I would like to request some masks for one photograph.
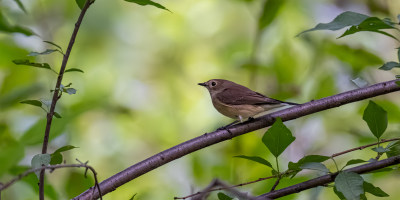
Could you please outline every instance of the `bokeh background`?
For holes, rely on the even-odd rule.
[[[144,7],[123,1],[97,0],[88,11],[80,30],[67,67],[81,68],[85,73],[68,73],[64,76],[63,85],[70,83],[78,92],[74,95],[64,94],[55,109],[63,116],[53,122],[49,153],[65,145],[80,147],[63,153],[66,163],[77,163],[75,159],[86,161],[96,169],[100,181],[154,154],[231,122],[213,108],[208,92],[196,84],[215,78],[229,79],[277,99],[301,103],[357,88],[351,80],[359,77],[372,84],[393,79],[395,74],[377,69],[385,62],[397,60],[398,42],[391,38],[373,33],[362,33],[336,39],[344,30],[334,32],[326,31],[312,32],[296,37],[297,34],[322,22],[329,22],[340,13],[348,10],[397,21],[400,2],[396,0],[364,0],[284,1],[270,24],[259,30],[258,22],[265,0],[212,0],[158,1],[172,12],[149,6]],[[14,65],[11,60],[25,58],[38,62],[47,62],[58,72],[63,57],[56,53],[35,57],[26,56],[32,51],[42,51],[53,47],[41,41],[53,41],[65,49],[80,11],[74,1],[21,0],[28,13],[23,12],[13,0],[1,0],[0,10],[9,23],[29,28],[38,35],[28,36],[18,33],[0,33],[0,182],[8,181],[17,173],[29,166],[33,156],[40,153],[45,123],[45,113],[39,108],[18,103],[26,99],[50,100],[57,76],[49,70]],[[191,154],[144,175],[106,195],[103,199],[128,199],[136,193],[135,199],[171,199],[175,196],[186,196],[206,186],[216,177],[232,184],[238,184],[271,175],[271,171],[262,165],[232,157],[238,155],[261,156],[274,163],[273,158],[261,141],[263,129],[224,142]],[[281,157],[280,166],[285,169],[289,161],[296,161],[305,155],[315,154],[328,155],[375,141],[361,115],[368,102],[362,101],[287,122],[296,139]],[[47,199],[69,199],[81,193],[93,184],[93,180],[83,178],[83,169],[59,169],[47,175]],[[389,127],[383,138],[398,137],[400,113],[397,93],[373,99],[389,112]],[[381,188],[391,196],[385,199],[400,199],[399,173],[378,173],[363,176],[366,180]],[[3,199],[37,199],[36,176],[31,175],[2,193]],[[310,190],[281,199],[331,199],[336,198],[330,187]],[[239,188],[255,195],[268,192],[275,181],[269,180]],[[370,149],[339,157],[336,161],[341,165],[351,158],[369,159],[375,155]],[[317,172],[303,172],[295,178],[282,180],[278,188],[294,184],[316,176]],[[327,165],[334,171],[333,162],[327,161]],[[217,199],[214,193],[209,199]],[[398,32],[390,32],[399,37]],[[370,199],[377,198],[367,194]]]

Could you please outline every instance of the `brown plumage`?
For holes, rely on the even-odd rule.
[[[241,121],[250,117],[253,117],[258,114],[275,108],[280,107],[287,105],[299,105],[295,103],[286,102],[267,97],[244,86],[235,83],[231,81],[220,79],[213,79],[203,83],[198,84],[207,88],[210,94],[214,107],[222,114],[226,116],[231,118],[238,119]]]

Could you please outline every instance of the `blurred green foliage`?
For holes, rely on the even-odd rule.
[[[124,1],[97,1],[90,8],[80,30],[67,67],[81,69],[86,73],[65,73],[63,85],[71,84],[76,91],[75,95],[63,95],[55,110],[63,117],[54,119],[50,135],[51,141],[48,152],[53,152],[64,145],[72,145],[80,148],[62,153],[66,163],[75,163],[75,158],[86,161],[96,169],[99,179],[103,180],[129,166],[174,145],[213,130],[231,121],[213,109],[209,95],[196,84],[215,78],[230,79],[274,98],[301,103],[357,88],[350,80],[360,77],[371,84],[394,78],[393,71],[376,70],[385,63],[398,59],[397,45],[392,38],[374,33],[363,32],[336,39],[337,35],[327,31],[313,32],[294,37],[299,33],[321,22],[329,22],[344,10],[355,9],[371,16],[388,17],[395,21],[400,3],[396,1],[281,1],[256,1],[252,0],[234,1],[194,1],[156,1],[172,12],[148,6],[144,7]],[[12,1],[0,1],[0,163],[0,182],[7,181],[31,164],[32,157],[40,152],[45,125],[45,113],[39,108],[19,103],[28,99],[50,101],[56,80],[56,74],[48,70],[16,65],[11,60],[28,59],[38,63],[47,63],[58,72],[63,55],[55,54],[28,56],[29,52],[43,52],[55,46],[42,41],[53,41],[65,50],[80,10],[73,1],[28,0]],[[273,159],[261,140],[264,129],[201,150],[164,166],[119,188],[104,199],[127,199],[137,192],[137,199],[162,199],[188,195],[207,185],[214,178],[220,178],[234,185],[272,175],[264,166],[232,157],[239,155],[251,155]],[[281,166],[297,162],[306,155],[329,155],[375,140],[361,116],[368,103],[364,101],[322,112],[286,123],[296,139],[280,157]],[[82,170],[58,169],[47,175],[46,196],[52,199],[69,199],[92,186],[93,180],[84,178]],[[399,110],[398,93],[377,98],[377,103],[388,111],[388,127],[383,137],[398,137]],[[37,199],[37,177],[31,175],[2,193],[3,199]],[[380,173],[364,176],[366,180],[381,188],[394,199],[400,198],[396,184],[397,178],[392,173]],[[240,188],[256,195],[267,192],[274,183],[273,179]],[[307,199],[332,199],[335,195],[332,190],[322,188],[321,192],[306,191],[299,195]],[[343,165],[351,158],[367,159],[376,152],[365,150],[338,158],[337,162]],[[278,188],[301,182],[314,175],[306,172],[291,179],[282,180]],[[265,5],[273,4],[275,9],[269,12]],[[281,199],[297,199],[296,194]],[[333,163],[327,163],[327,168],[333,168]]]

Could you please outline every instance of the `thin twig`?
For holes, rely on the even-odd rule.
[[[84,16],[87,10],[94,1],[95,0],[86,0],[86,2],[82,9],[77,21],[75,24],[75,27],[70,39],[68,47],[65,54],[64,54],[60,70],[57,80],[53,95],[51,106],[49,111],[47,114],[47,121],[45,131],[42,148],[42,154],[46,154],[47,150],[50,132],[52,121],[54,115],[56,104],[59,99],[59,92],[64,73],[70,54],[77,35],[79,29],[82,22]],[[39,185],[39,198],[40,200],[44,200],[44,168],[40,174]]]
[[[86,163],[84,164],[69,164],[57,165],[43,166],[39,168],[31,169],[27,170],[13,179],[8,182],[4,183],[5,184],[0,184],[0,192],[6,189],[18,181],[32,173],[39,171],[41,171],[41,172],[46,169],[55,170],[53,169],[64,168],[80,168],[84,167],[87,171],[88,168],[93,174],[95,181],[95,185],[94,187],[96,188],[100,195],[99,198],[102,199],[102,196],[100,187],[98,183],[97,174],[95,170],[92,166],[88,165]]]
[[[361,146],[354,148],[344,151],[337,153],[331,155],[332,158],[335,157],[348,153],[353,151],[365,149],[365,148],[376,145],[382,143],[384,143],[392,141],[400,140],[400,138],[395,138],[391,139],[383,139],[379,142],[374,143],[366,145]]]
[[[335,177],[337,176],[339,172],[329,174],[309,180],[301,183],[284,188],[267,193],[264,194],[257,197],[256,200],[265,200],[270,198],[274,199],[303,191],[312,188],[325,185],[334,181]],[[345,170],[343,171],[355,172],[353,173],[362,174],[370,172],[387,167],[399,164],[400,162],[400,155],[382,160],[362,165]]]
[[[110,177],[99,184],[104,194],[106,194],[114,190],[120,186],[163,165],[193,152],[232,138],[272,125],[276,118],[278,117],[285,121],[291,120],[332,108],[338,107],[346,104],[389,93],[399,91],[400,87],[395,83],[399,81],[399,79],[380,83],[363,88],[357,89],[332,96],[317,100],[311,101],[307,103],[292,107],[259,117],[251,121],[242,123],[228,127],[229,131],[225,130],[219,130],[196,137],[150,157],[140,162],[135,164],[120,172]],[[92,198],[92,189],[87,190],[73,199],[88,200]],[[98,193],[94,193],[94,198],[98,197]]]
[[[278,177],[270,191],[271,192],[275,190],[279,183],[281,179],[281,176],[278,176]]]

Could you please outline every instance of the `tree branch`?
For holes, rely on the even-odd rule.
[[[50,132],[52,121],[54,115],[56,104],[59,99],[59,93],[61,84],[66,66],[67,63],[76,37],[84,16],[87,10],[94,1],[95,0],[86,0],[86,2],[83,8],[82,9],[78,19],[75,25],[75,27],[70,39],[69,44],[67,48],[67,50],[63,57],[62,63],[55,87],[49,112],[47,114],[47,120],[44,137],[42,148],[42,154],[46,154],[47,150]],[[44,169],[43,169],[40,174],[39,185],[39,196],[40,200],[44,200]]]
[[[395,83],[400,80],[394,80],[386,82],[380,83],[367,87],[354,90],[317,100],[314,100],[304,104],[292,107],[259,117],[259,118],[232,126],[223,130],[218,130],[211,133],[206,133],[203,135],[182,143],[159,153],[131,166],[124,170],[114,175],[100,183],[101,190],[106,194],[114,190],[118,187],[140,176],[169,162],[198,150],[223,141],[228,140],[246,133],[272,125],[275,120],[275,118],[280,117],[283,121],[287,121],[318,112],[350,103],[381,95],[393,92],[400,90],[400,87]],[[89,189],[73,199],[78,200],[87,200],[92,198],[91,194],[93,189]],[[98,197],[97,192],[94,192],[94,198]]]
[[[97,174],[93,167],[89,165],[86,164],[88,163],[82,163],[80,164],[71,164],[57,165],[43,166],[39,168],[31,169],[30,169],[19,175],[15,178],[4,184],[0,184],[0,192],[6,189],[18,181],[32,173],[39,171],[41,171],[41,172],[46,169],[52,169],[52,170],[60,168],[79,168],[83,167],[87,169],[90,169],[93,174],[95,180],[95,184],[94,188],[97,188],[97,191],[100,195],[100,199],[102,199],[102,196],[100,188],[98,183]],[[86,173],[85,171],[85,175],[86,177]]]
[[[326,175],[297,184],[292,186],[277,190],[261,195],[256,198],[256,200],[262,200],[273,199],[285,196],[305,190],[319,186],[322,186],[329,183],[334,181],[335,178],[338,174],[338,172]],[[343,171],[355,172],[353,173],[361,174],[365,173],[384,168],[390,166],[395,165],[400,163],[400,156],[396,156],[387,159],[370,163],[345,170]]]

